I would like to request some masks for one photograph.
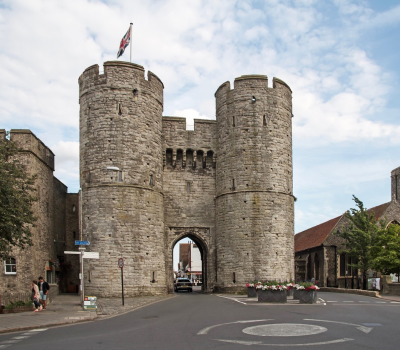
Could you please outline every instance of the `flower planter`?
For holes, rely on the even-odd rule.
[[[247,297],[251,298],[256,297],[257,297],[257,292],[255,288],[254,287],[250,287],[248,288],[247,289]]]
[[[286,303],[287,301],[287,294],[286,290],[281,291],[277,290],[276,291],[268,290],[258,290],[257,295],[258,293],[258,302],[279,303]]]
[[[300,303],[302,304],[306,303],[307,304],[313,304],[317,303],[318,298],[317,295],[317,291],[315,290],[308,291],[304,290],[297,290],[295,294],[296,294],[298,298]]]

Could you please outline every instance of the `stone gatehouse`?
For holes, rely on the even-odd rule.
[[[292,179],[292,101],[291,90],[285,82],[274,77],[272,87],[268,87],[268,77],[263,75],[249,75],[236,78],[233,90],[227,81],[216,90],[216,120],[195,120],[194,131],[186,130],[186,119],[176,117],[163,117],[163,82],[150,71],[146,80],[143,67],[132,63],[113,61],[104,63],[104,73],[100,73],[98,64],[87,68],[79,78],[80,130],[80,177],[82,192],[82,239],[91,241],[89,250],[100,252],[100,260],[85,260],[85,286],[87,293],[102,296],[120,296],[121,283],[110,283],[119,273],[118,258],[124,258],[124,288],[127,295],[156,294],[173,292],[173,247],[181,238],[190,237],[199,247],[202,257],[204,290],[233,291],[243,287],[246,282],[255,278],[289,280],[294,279],[294,203]]]

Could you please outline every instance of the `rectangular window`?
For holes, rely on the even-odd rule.
[[[16,260],[14,258],[10,258],[5,260],[5,274],[16,274]]]
[[[123,176],[122,171],[119,171],[119,182],[123,182]]]
[[[187,193],[189,193],[190,195],[191,190],[191,186],[189,185],[191,185],[189,181],[186,183],[187,187],[186,185],[187,189]]]

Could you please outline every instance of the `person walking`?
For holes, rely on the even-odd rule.
[[[47,298],[48,292],[50,288],[49,284],[45,281],[44,281],[43,277],[39,277],[39,286],[38,284],[40,295],[40,302],[42,305],[44,310],[45,308],[46,310],[47,302]]]
[[[40,296],[39,289],[37,285],[37,281],[35,280],[34,279],[31,283],[31,288],[32,294],[31,298],[35,306],[35,310],[33,311],[37,312],[40,311],[40,304],[39,300]]]

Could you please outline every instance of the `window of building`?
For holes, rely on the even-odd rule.
[[[187,181],[186,184],[187,193],[189,193],[190,195],[191,189],[191,185],[190,181]]]
[[[233,116],[232,119],[232,126],[235,127],[235,116]]]
[[[153,176],[154,175],[150,174],[149,179],[149,185],[152,186],[153,186]]]
[[[76,207],[74,204],[72,207],[72,212],[75,212],[76,211]]]
[[[345,276],[346,274],[346,256],[344,253],[340,255],[340,276]]]
[[[15,258],[10,258],[5,260],[5,274],[16,274],[16,262]]]
[[[123,182],[123,175],[122,171],[119,171],[119,182]]]
[[[266,115],[264,115],[263,118],[263,126],[267,126],[267,122]]]

